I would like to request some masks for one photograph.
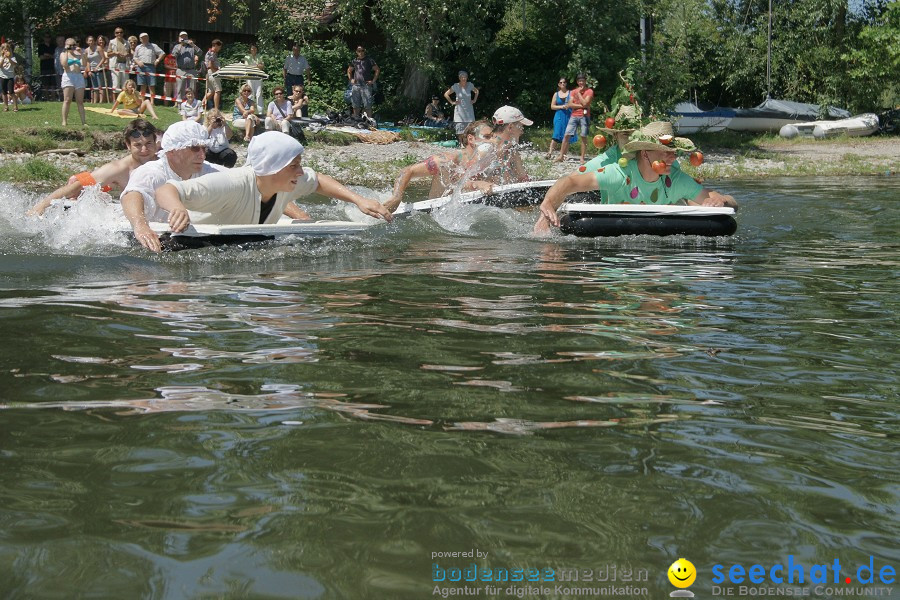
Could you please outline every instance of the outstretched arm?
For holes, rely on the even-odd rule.
[[[423,178],[432,175],[436,172],[437,166],[435,157],[429,157],[429,159],[406,167],[402,169],[394,184],[392,197],[384,204],[385,208],[392,213],[398,208],[402,201],[405,190],[413,178]],[[434,161],[434,166],[429,166],[429,161]]]
[[[363,213],[376,218],[382,218],[386,221],[392,221],[391,213],[379,202],[362,196],[350,190],[333,178],[327,175],[322,174],[318,174],[318,184],[317,193],[330,197],[355,204]]]
[[[158,236],[149,226],[144,211],[144,202],[143,197],[140,192],[128,192],[121,197],[121,203],[123,212],[132,226],[135,237],[140,244],[146,248],[154,252],[161,252],[161,247]]]
[[[548,233],[550,224],[559,228],[559,218],[556,211],[568,195],[579,192],[584,192],[599,189],[595,175],[591,173],[568,174],[561,178],[548,190],[540,207],[541,216],[536,223],[534,229],[535,233],[544,234]]]

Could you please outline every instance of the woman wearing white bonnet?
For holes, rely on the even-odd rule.
[[[293,204],[296,199],[315,193],[353,203],[366,215],[391,221],[391,215],[379,202],[356,194],[331,177],[300,166],[304,147],[292,137],[280,132],[265,132],[254,137],[248,147],[247,166],[208,175],[189,181],[171,181],[156,191],[156,200],[159,206],[169,212],[169,224],[173,231],[180,232],[186,229],[190,223],[229,224],[275,224],[283,213],[292,218],[310,219],[308,215]]]

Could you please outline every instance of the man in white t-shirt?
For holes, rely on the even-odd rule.
[[[158,235],[150,227],[148,222],[165,222],[169,215],[157,206],[154,197],[155,190],[170,180],[178,180],[194,178],[204,174],[214,173],[225,168],[205,162],[205,150],[208,143],[208,131],[196,121],[182,121],[169,126],[162,138],[162,150],[158,153],[159,159],[141,166],[133,171],[120,197],[123,211],[131,224],[136,238],[141,245],[158,253],[161,249]]]
[[[304,85],[305,81],[304,75],[308,79],[310,72],[310,66],[306,58],[300,54],[300,48],[298,44],[294,44],[292,48],[292,52],[286,57],[283,68],[285,86],[288,90],[292,89],[294,85]]]
[[[366,198],[350,190],[331,177],[300,166],[304,147],[292,137],[280,132],[266,132],[253,137],[250,143],[247,156],[248,166],[187,181],[170,181],[156,191],[156,201],[161,208],[169,211],[169,224],[174,232],[182,232],[192,223],[237,224],[271,224],[277,222],[282,213],[292,217],[289,211],[297,199],[316,193],[355,204],[366,215],[391,221],[391,214],[378,201]]]

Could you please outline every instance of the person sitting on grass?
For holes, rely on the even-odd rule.
[[[203,107],[200,101],[195,98],[193,90],[189,87],[183,91],[185,100],[179,105],[179,113],[181,116],[183,121],[190,120],[200,123],[203,119]]]
[[[628,161],[624,167],[617,162],[591,171],[584,171],[570,174],[561,178],[548,190],[540,207],[540,216],[534,227],[534,232],[538,234],[548,234],[550,225],[559,227],[558,209],[569,194],[597,190],[608,193],[605,202],[612,203],[663,205],[681,203],[704,206],[738,208],[734,197],[703,188],[701,184],[679,169],[672,168],[678,153],[693,152],[696,146],[687,138],[674,137],[671,122],[653,122],[632,133],[629,142],[625,145],[623,157]]]
[[[305,91],[305,87],[302,85],[294,85],[292,88],[292,93],[288,98],[291,103],[296,118],[308,118],[309,114],[309,98]]]
[[[25,81],[24,77],[20,75],[15,76],[14,93],[20,104],[32,104],[34,97],[31,88]]]
[[[237,155],[235,151],[230,148],[229,140],[233,134],[232,130],[225,121],[223,114],[217,109],[211,109],[207,113],[205,126],[208,132],[208,138],[209,142],[206,151],[206,161],[229,168],[233,167],[237,160]]]
[[[255,103],[252,97],[252,87],[246,83],[241,86],[239,96],[235,99],[233,113],[233,126],[240,129],[244,128],[244,141],[250,142],[255,132],[255,129],[259,122],[256,112],[256,108]]]
[[[282,132],[265,132],[254,137],[248,147],[247,166],[229,171],[208,175],[189,181],[170,181],[156,191],[155,197],[157,205],[170,213],[168,222],[173,232],[183,232],[191,223],[238,224],[274,224],[284,214],[291,216],[287,209],[292,206],[296,209],[295,200],[316,193],[354,204],[366,215],[391,221],[391,214],[378,201],[366,198],[350,190],[331,177],[301,166],[304,148],[297,140]]]
[[[116,113],[123,116],[141,115],[148,111],[153,119],[159,118],[154,109],[152,102],[148,100],[141,101],[136,92],[135,82],[128,79],[125,83],[125,88],[119,94],[110,110],[111,113]],[[122,108],[116,110],[121,103]]]
[[[66,184],[50,193],[27,212],[28,216],[40,216],[55,200],[65,198],[77,198],[85,187],[101,185],[101,191],[108,192],[114,189],[122,190],[127,186],[131,173],[139,167],[156,159],[156,141],[158,132],[152,123],[142,118],[130,121],[124,131],[124,141],[129,154],[106,164],[90,172],[85,171],[72,176]]]
[[[438,96],[432,96],[431,101],[426,107],[424,112],[425,126],[430,127],[447,127],[449,123],[446,118],[440,105]]]
[[[477,173],[469,173],[471,167],[478,162],[478,146],[490,141],[492,130],[490,124],[483,119],[469,124],[463,134],[467,146],[461,151],[455,151],[429,157],[423,161],[402,169],[395,182],[392,197],[383,205],[393,213],[402,202],[404,193],[412,179],[432,177],[432,185],[429,198],[439,198],[451,183],[466,179],[463,183],[463,190],[479,190],[489,194],[493,191],[491,182],[477,180],[472,177]]]
[[[285,96],[284,89],[280,86],[273,89],[274,99],[269,104],[267,108],[267,115],[265,121],[265,129],[271,131],[275,131],[279,130],[284,133],[290,133],[290,121],[294,117],[293,108],[290,99]]]

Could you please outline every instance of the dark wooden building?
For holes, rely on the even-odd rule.
[[[164,48],[177,43],[178,33],[183,30],[188,32],[192,39],[203,48],[208,48],[213,39],[220,38],[226,45],[230,42],[246,42],[256,41],[256,35],[260,27],[261,12],[259,0],[248,0],[249,13],[239,27],[233,21],[231,4],[226,0],[123,0],[117,1],[101,0],[88,3],[90,8],[79,18],[63,24],[61,34],[95,35],[102,34],[111,37],[115,27],[123,27],[126,37],[147,31],[152,42]]]

